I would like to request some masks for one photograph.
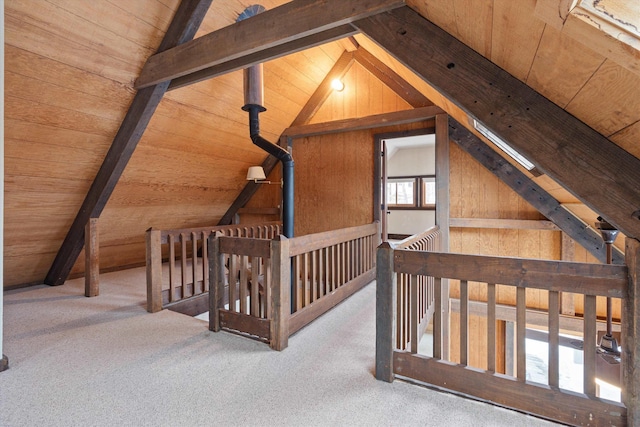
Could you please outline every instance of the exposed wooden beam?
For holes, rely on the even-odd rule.
[[[602,263],[606,263],[606,247],[599,233],[587,225],[570,211],[564,207],[552,196],[471,132],[452,118],[449,118],[449,127],[450,139],[455,142],[464,150],[500,179],[574,240],[581,245]],[[624,264],[624,254],[614,247],[613,262],[617,264]]]
[[[626,235],[635,238],[640,238],[640,160],[627,152],[573,116],[409,8],[404,7],[355,22],[354,25],[441,93],[534,163],[540,171],[548,175]]]
[[[247,19],[150,57],[144,67],[136,83],[136,88],[142,88],[176,78],[241,57],[347,24],[353,21],[403,6],[405,0],[372,0],[364,2],[360,0],[343,0],[338,2],[329,0],[295,0]]]
[[[299,126],[307,123],[316,113],[333,91],[331,84],[334,79],[342,79],[354,62],[354,53],[346,51],[339,58],[301,110],[291,126]]]
[[[61,285],[66,280],[84,245],[84,229],[90,218],[98,218],[105,206],[151,118],[169,85],[168,81],[161,84],[147,87],[136,94],[126,115],[83,203],[62,244],[44,281],[48,285]],[[213,0],[183,0],[180,5],[159,47],[160,53],[193,38]]]
[[[186,75],[172,80],[168,90],[172,90],[205,80],[233,71],[245,68],[255,64],[264,62],[332,41],[353,35],[358,32],[351,24],[346,24],[341,26],[334,28],[289,42],[221,63]]]
[[[355,60],[397,94],[410,105],[415,108],[434,105],[431,101],[416,89],[389,67],[365,49],[361,47],[355,51]]]
[[[283,135],[294,138],[299,138],[327,134],[369,129],[378,127],[389,126],[413,123],[433,118],[437,115],[445,112],[438,107],[433,106],[380,114],[359,118],[339,120],[322,123],[290,127],[283,132]]]

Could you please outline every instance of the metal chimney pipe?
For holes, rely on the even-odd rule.
[[[288,151],[276,144],[271,143],[260,135],[259,122],[259,113],[266,111],[263,101],[264,95],[263,72],[263,64],[256,64],[244,70],[244,97],[245,105],[241,108],[249,113],[249,132],[253,143],[282,162],[283,186],[283,201],[282,205],[283,215],[283,233],[285,237],[290,238],[294,236],[294,163],[291,155]],[[254,5],[249,7],[238,17],[237,22],[255,15],[266,9],[260,5]]]

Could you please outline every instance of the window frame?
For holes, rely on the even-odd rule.
[[[402,181],[412,180],[414,189],[413,194],[413,204],[392,204],[387,201],[386,205],[388,210],[422,210],[431,211],[436,210],[437,200],[435,204],[425,204],[424,184],[427,180],[436,182],[436,177],[433,173],[428,175],[419,175],[397,176],[387,176],[387,185],[393,180],[404,180]],[[386,188],[385,190],[385,194],[388,200],[389,195]]]

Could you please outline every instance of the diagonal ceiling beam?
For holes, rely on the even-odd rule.
[[[102,212],[152,116],[169,85],[168,81],[161,84],[147,87],[136,94],[124,119],[83,203],[62,244],[43,282],[50,285],[61,285],[66,280],[84,245],[84,229],[89,219],[99,217]],[[178,8],[158,50],[162,52],[193,38],[213,0],[183,0]]]
[[[556,199],[501,156],[494,150],[450,116],[449,121],[449,138],[454,142],[512,189],[535,208],[601,262],[606,264],[606,247],[599,232],[589,227],[579,218],[559,203]],[[619,249],[614,247],[613,256],[613,262],[617,264],[624,264],[625,260],[624,255]]]
[[[355,51],[355,60],[397,94],[410,105],[415,108],[426,107],[434,104],[419,91],[416,89],[389,67],[365,49],[361,47]]]
[[[142,88],[193,73],[210,67],[264,50],[353,22],[353,21],[403,6],[405,0],[343,0],[339,1],[329,0],[294,0],[280,6],[173,48],[150,57],[144,67],[136,83],[136,89]]]
[[[358,21],[353,24],[434,88],[461,108],[472,118],[476,119],[534,163],[540,171],[547,174],[626,235],[638,239],[640,235],[640,161],[576,118],[409,8],[405,7]]]

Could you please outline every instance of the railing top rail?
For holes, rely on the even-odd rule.
[[[193,232],[200,233],[205,232],[222,231],[232,229],[236,229],[249,228],[261,226],[272,226],[282,225],[282,221],[271,221],[273,222],[268,222],[248,224],[235,224],[220,226],[214,226],[191,228],[177,229],[161,230],[161,235],[164,241],[168,235],[179,235],[183,233],[189,235]]]
[[[403,273],[515,286],[590,295],[625,298],[628,285],[628,270],[626,266],[517,258],[416,251],[401,249],[394,251],[394,271]]]
[[[291,238],[289,241],[289,255],[293,256],[309,252],[366,236],[374,235],[378,233],[378,222],[375,223],[343,229],[335,230]]]
[[[435,236],[434,237],[440,233],[440,229],[438,225],[435,225],[426,230],[422,232],[409,237],[397,243],[395,246],[398,249],[406,249],[415,243],[420,241],[431,236]]]
[[[250,238],[240,237],[230,237],[223,236],[218,237],[220,244],[220,253],[246,256],[270,258],[271,240],[269,239]]]

